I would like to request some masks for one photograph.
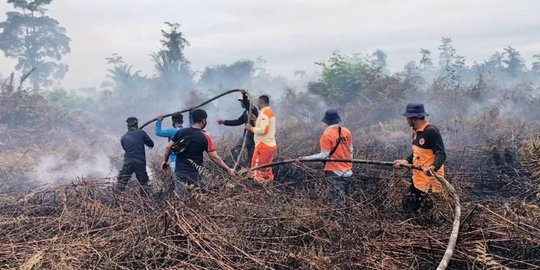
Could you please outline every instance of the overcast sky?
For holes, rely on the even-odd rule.
[[[181,23],[181,29],[192,45],[184,51],[194,70],[201,71],[205,66],[225,63],[229,64],[239,59],[254,59],[264,57],[267,61],[266,67],[272,74],[292,77],[293,72],[298,69],[310,72],[318,69],[314,62],[327,59],[334,50],[338,49],[345,53],[370,53],[376,49],[382,49],[387,53],[389,66],[392,71],[400,70],[407,61],[418,59],[420,47],[430,49],[436,56],[441,37],[452,37],[459,54],[464,55],[469,63],[486,60],[493,52],[510,45],[518,49],[529,64],[533,54],[540,53],[540,1],[532,0],[443,0],[277,0],[214,1],[204,0],[188,1],[182,0],[53,0],[48,14],[59,21],[71,39],[71,53],[64,58],[70,69],[61,83],[68,88],[75,88],[99,85],[104,79],[107,67],[105,57],[117,52],[135,69],[151,75],[154,69],[148,54],[159,49],[160,30],[164,21]],[[15,61],[6,59],[2,53],[0,57],[0,73],[5,77],[14,69]],[[0,21],[6,20],[5,11],[13,10],[6,0],[0,0]]]

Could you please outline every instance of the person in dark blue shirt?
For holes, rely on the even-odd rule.
[[[255,120],[250,119],[248,109],[250,105],[248,93],[243,90],[241,98],[237,99],[240,101],[241,105],[244,110],[242,114],[238,119],[232,120],[218,120],[218,125],[233,126],[238,126],[248,124],[248,123],[255,127]],[[251,131],[244,129],[244,136],[238,141],[233,150],[233,153],[236,159],[241,151],[243,143],[243,139],[247,134],[245,147],[246,147],[248,157],[246,162],[242,162],[242,167],[249,166],[252,159],[255,146],[254,135]],[[251,114],[254,118],[258,117],[258,111],[256,107],[252,105],[251,108]]]
[[[155,131],[155,135],[160,137],[164,137],[168,138],[169,143],[177,131],[182,129],[183,127],[183,115],[181,114],[175,114],[171,116],[172,122],[172,128],[164,129],[162,129],[162,125],[163,115],[159,115],[157,118]],[[174,173],[174,170],[176,162],[176,156],[174,153],[170,153],[168,161],[170,165]]]
[[[194,165],[203,166],[203,153],[207,152],[212,162],[225,171],[231,176],[235,176],[235,171],[226,165],[216,151],[214,143],[212,139],[204,130],[207,123],[207,113],[203,110],[197,109],[192,112],[193,124],[192,128],[185,128],[177,131],[167,146],[163,155],[162,165],[162,169],[169,169],[170,165],[168,162],[168,158],[171,152],[173,145],[177,142],[189,138],[189,142],[185,147],[185,151],[177,155],[175,171],[175,191],[181,195],[185,195],[186,191],[186,185],[190,184],[201,187],[202,184],[199,178],[199,172]]]
[[[115,187],[115,192],[118,193],[124,190],[133,173],[135,173],[137,179],[141,186],[141,194],[148,195],[148,186],[149,178],[146,169],[145,145],[151,148],[154,146],[154,142],[150,138],[147,133],[142,130],[138,129],[138,120],[134,117],[130,117],[126,119],[128,130],[121,138],[121,145],[125,152],[124,155],[124,163],[122,169],[121,169],[117,178],[118,181]]]

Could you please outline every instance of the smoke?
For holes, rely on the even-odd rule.
[[[41,183],[46,185],[55,184],[62,184],[70,182],[78,178],[90,178],[97,179],[115,176],[117,172],[110,159],[107,153],[103,152],[95,152],[91,153],[85,152],[75,152],[79,149],[70,149],[72,150],[62,154],[52,154],[41,157],[37,162],[31,173],[31,177]]]
[[[192,88],[181,87],[165,89],[157,75],[148,76],[128,70],[116,70],[118,76],[109,78],[109,83],[102,83],[100,87],[79,89],[78,92],[58,91],[46,97],[57,107],[63,108],[58,112],[70,115],[82,114],[77,125],[68,123],[62,128],[58,128],[55,137],[80,143],[43,152],[43,156],[36,160],[29,176],[45,184],[65,183],[80,177],[93,178],[114,177],[121,165],[122,150],[119,139],[126,132],[125,119],[129,116],[137,116],[141,124],[154,117],[188,108],[232,88],[247,88],[255,102],[258,95],[269,94],[278,120],[278,141],[292,131],[307,136],[318,136],[320,132],[318,124],[326,109],[335,108],[339,110],[345,125],[358,134],[366,141],[372,138],[392,144],[409,141],[409,130],[400,114],[408,102],[424,102],[431,115],[431,119],[446,134],[465,131],[464,125],[474,126],[474,122],[466,123],[462,119],[478,119],[484,114],[489,115],[485,130],[490,130],[489,124],[498,123],[498,119],[518,116],[532,118],[540,112],[537,107],[539,90],[534,83],[526,84],[531,74],[524,70],[521,78],[517,74],[513,79],[514,84],[500,83],[507,77],[496,77],[506,72],[501,70],[487,74],[481,81],[478,67],[466,67],[455,72],[463,73],[458,85],[446,85],[436,81],[438,72],[435,67],[422,69],[412,63],[402,72],[392,74],[382,73],[366,78],[372,80],[362,89],[353,89],[353,94],[341,104],[311,93],[307,89],[308,82],[318,82],[322,74],[307,75],[299,70],[291,80],[267,73],[262,65],[245,59],[231,64],[208,67]],[[230,94],[203,107],[209,114],[207,130],[216,141],[236,141],[242,137],[244,127],[226,127],[217,125],[217,119],[229,120],[238,118],[244,110],[237,100],[239,94]],[[154,136],[155,125],[151,124],[144,129],[154,140],[156,147],[146,154],[161,154],[168,139]],[[163,128],[171,128],[171,119],[163,120]],[[188,115],[184,113],[184,123],[188,125]],[[345,76],[336,81],[345,82],[349,77]],[[376,65],[383,66],[382,55]],[[340,84],[336,91],[346,84]],[[316,145],[315,139],[309,144]],[[225,147],[218,144],[218,149]]]

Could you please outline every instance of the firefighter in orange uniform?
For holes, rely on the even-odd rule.
[[[328,126],[324,131],[320,139],[320,153],[305,157],[299,159],[325,159],[329,158],[340,159],[352,159],[353,147],[353,138],[349,129],[340,125],[341,119],[336,109],[330,109],[325,112],[325,117],[321,120]],[[338,208],[345,208],[345,197],[350,197],[352,193],[352,184],[351,180],[352,172],[352,163],[346,162],[326,162],[324,167],[325,177],[331,185],[329,196],[336,204]]]
[[[276,120],[273,110],[269,107],[270,101],[268,95],[263,95],[258,98],[257,107],[259,110],[259,114],[255,122],[255,127],[248,123],[245,128],[254,134],[255,147],[251,163],[251,168],[253,168],[267,164],[272,163],[273,159],[277,152],[277,146],[275,138],[276,128]],[[263,169],[252,171],[252,176],[254,180],[260,184],[266,184],[274,181],[274,177],[271,166]]]
[[[428,194],[432,193],[436,194],[442,192],[442,185],[431,173],[431,171],[439,176],[444,177],[445,170],[444,165],[446,158],[445,147],[439,130],[424,118],[429,115],[425,110],[423,104],[419,103],[409,103],[406,108],[406,112],[402,114],[407,118],[408,125],[413,128],[413,134],[412,153],[404,160],[398,160],[394,161],[394,167],[398,168],[402,166],[411,164],[423,168],[423,170],[413,170],[412,183],[407,194],[403,197],[403,206],[405,211],[410,212],[417,212],[421,209],[429,210],[433,204]]]

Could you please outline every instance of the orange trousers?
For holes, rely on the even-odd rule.
[[[251,168],[255,168],[255,167],[267,164],[272,163],[273,159],[277,152],[277,146],[269,146],[261,142],[255,146],[254,152],[251,163]],[[260,184],[264,184],[266,182],[273,181],[274,177],[273,172],[271,167],[253,171],[252,172],[252,176],[256,182]]]

